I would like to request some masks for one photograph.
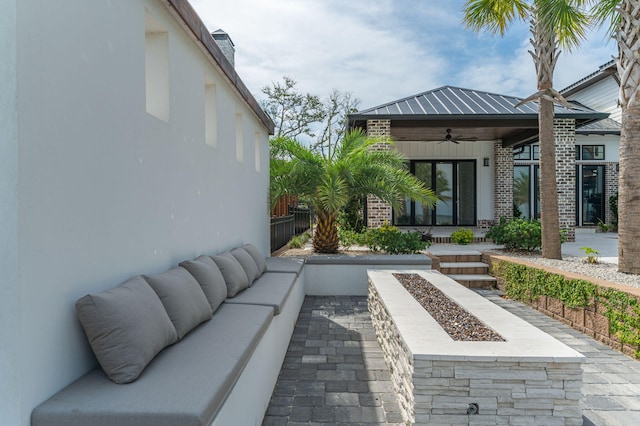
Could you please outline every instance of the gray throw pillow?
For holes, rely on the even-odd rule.
[[[231,298],[249,286],[249,281],[247,275],[241,265],[236,258],[226,251],[225,253],[212,257],[222,273],[227,286],[227,296]]]
[[[137,378],[152,359],[165,347],[177,341],[177,333],[162,303],[154,291],[140,275],[130,279],[121,285],[107,292],[85,296],[76,302],[76,311],[95,355],[106,375],[114,382],[119,384],[132,382]]]
[[[210,319],[212,315],[212,310],[204,293],[201,287],[194,277],[185,269],[181,267],[177,267],[160,274],[143,276],[159,297],[176,329],[179,339],[181,339],[190,331],[203,322]]]
[[[217,265],[209,256],[201,256],[194,260],[181,262],[180,266],[184,267],[199,283],[210,305],[212,312],[215,312],[227,297],[227,288],[224,278]]]
[[[246,244],[241,248],[244,248],[252,257],[256,263],[260,275],[265,272],[267,268],[265,259],[264,257],[258,248],[251,244]]]
[[[244,248],[240,247],[235,249],[230,252],[236,258],[243,268],[248,277],[249,283],[250,287],[254,281],[259,278],[261,274],[258,269],[257,265],[253,258]]]

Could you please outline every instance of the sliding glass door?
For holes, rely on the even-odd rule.
[[[429,208],[417,201],[405,200],[404,207],[394,212],[394,224],[401,225],[428,226],[432,225],[443,226],[475,226],[476,220],[476,164],[474,160],[466,160],[462,161],[411,161],[410,166],[411,172],[427,186],[435,191],[438,201],[434,208]]]

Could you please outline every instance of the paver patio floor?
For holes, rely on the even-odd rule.
[[[375,424],[398,425],[403,424],[381,349],[377,342],[367,307],[367,297],[307,297],[304,302],[263,425],[318,425]],[[581,403],[585,425],[611,426],[640,424],[640,362],[631,359],[573,329],[522,304],[501,298],[497,291],[477,291],[495,303],[543,330],[586,356],[587,360],[583,367],[583,396]]]

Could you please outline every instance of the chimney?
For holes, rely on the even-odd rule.
[[[235,50],[234,44],[227,33],[220,28],[211,34],[213,38],[222,51],[224,55],[233,67],[235,68],[234,60]]]

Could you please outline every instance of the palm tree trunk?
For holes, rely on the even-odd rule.
[[[318,209],[317,214],[317,222],[312,244],[315,251],[321,253],[337,253],[339,246],[339,239],[337,227],[337,213],[328,213],[321,209]]]
[[[556,176],[556,163],[554,129],[553,124],[554,106],[552,101],[542,96],[539,100],[539,120],[540,166],[540,191],[542,238],[542,257],[550,259],[561,259],[561,246],[559,225],[558,196]],[[534,52],[531,52],[535,63],[539,91],[550,92],[553,86],[553,75],[557,59],[557,39],[555,31],[547,27],[534,12],[531,27]],[[536,1],[534,8],[538,6]]]
[[[637,14],[637,1],[622,1],[618,10],[621,18],[620,26],[616,34],[619,51],[618,71],[620,78],[620,101],[622,112],[622,125],[620,141],[619,196],[619,221],[618,225],[619,245],[619,271],[636,274],[640,274],[640,179],[638,179],[638,170],[640,170],[640,64],[636,59],[637,49],[640,38],[637,29],[640,23]]]
[[[542,257],[549,259],[561,259],[561,248],[559,224],[558,198],[557,193],[555,142],[554,138],[553,123],[554,106],[552,102],[545,99],[541,99],[539,109],[539,130],[540,152],[540,191],[542,238]]]
[[[629,273],[640,274],[640,180],[637,175],[640,168],[640,104],[632,107],[624,108],[622,114],[622,126],[620,142],[619,196],[618,248],[619,256],[619,271]]]

